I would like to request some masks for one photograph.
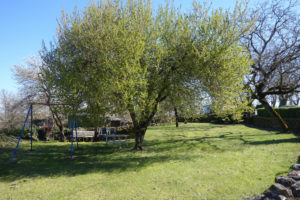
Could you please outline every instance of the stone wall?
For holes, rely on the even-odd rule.
[[[267,190],[265,190],[263,194],[254,196],[255,197],[246,198],[246,200],[300,200],[300,164],[294,164],[292,167],[293,171],[292,171],[286,176],[279,176],[275,178],[275,184],[271,185]]]

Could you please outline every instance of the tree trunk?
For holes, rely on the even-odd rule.
[[[152,120],[157,111],[158,103],[162,101],[167,97],[165,96],[161,97],[161,95],[160,94],[156,101],[154,107],[151,108],[144,111],[144,112],[142,115],[142,120],[137,120],[136,115],[136,114],[133,108],[135,106],[129,106],[128,112],[129,111],[133,123],[135,136],[135,145],[133,149],[134,150],[143,150],[142,145],[143,147],[144,138],[147,128],[149,124]]]
[[[271,107],[265,98],[261,98],[263,99],[259,99],[260,103],[264,106],[266,110],[271,116],[272,117],[277,121],[280,126],[282,132],[284,132],[288,131],[288,126],[281,116]]]
[[[155,113],[156,113],[157,105],[155,108],[149,116],[144,118],[144,120],[139,122],[135,120],[135,113],[131,112],[131,116],[133,123],[134,127],[135,139],[135,145],[133,149],[134,150],[143,150],[142,145],[143,147],[144,138],[147,128],[149,124],[153,118]]]
[[[94,129],[94,133],[93,142],[98,141],[98,136],[99,138],[98,131],[98,127],[95,127]],[[117,134],[117,133],[116,132],[116,134]]]
[[[60,131],[60,142],[64,142],[65,140],[64,129],[63,124],[60,118],[57,113],[53,110],[53,109],[49,104],[49,108],[51,112],[56,124],[58,127]]]
[[[143,150],[143,149],[142,145],[143,147],[144,138],[147,128],[147,126],[143,126],[145,127],[134,127],[135,133],[135,145],[133,149],[136,150]]]
[[[180,127],[179,126],[178,120],[179,122],[178,116],[177,109],[178,108],[174,107],[175,116],[176,122],[176,128]]]
[[[284,106],[288,105],[287,104],[288,99],[288,95],[286,94],[282,94],[284,95],[279,95],[279,107]]]
[[[300,100],[299,96],[298,98],[297,96],[295,100],[292,100],[292,102],[294,106],[298,106],[300,101]]]
[[[60,141],[63,142],[65,141],[64,128],[63,126],[59,126],[60,134]]]
[[[275,107],[277,102],[277,96],[276,95],[272,95],[271,97],[271,101],[272,107]]]

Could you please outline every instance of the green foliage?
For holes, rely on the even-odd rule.
[[[278,108],[274,108],[276,112],[278,112],[281,117],[286,118],[300,118],[300,107],[282,107]],[[263,117],[271,117],[270,114],[264,109],[261,108],[257,109],[257,112],[258,116]]]
[[[72,126],[72,120],[75,119],[77,120],[77,127],[88,128],[92,128],[104,126],[107,126],[109,122],[110,122],[108,117],[103,116],[99,115],[98,116],[91,114],[78,114],[74,116],[70,115],[68,117],[68,127],[71,128]],[[75,123],[74,126],[75,128]]]
[[[19,138],[22,128],[12,128],[10,129],[6,129],[2,130],[2,133],[7,136],[12,136],[18,138]],[[24,131],[22,135],[22,139],[30,139],[31,137],[31,131],[30,126],[29,128],[28,126],[24,128]],[[33,139],[36,140],[38,139],[38,127],[34,125],[32,127]]]
[[[280,125],[278,123],[274,118],[268,117],[254,116],[253,119],[253,124],[258,127],[263,128],[279,130],[280,129]],[[285,118],[285,122],[286,122],[288,126],[290,131],[295,131],[298,135],[300,128],[300,118]]]
[[[207,123],[224,124],[237,124],[242,122],[244,120],[242,119],[238,119],[238,120],[234,118],[233,117],[232,115],[224,116],[217,115],[214,113],[210,113],[208,114],[204,114],[196,116],[188,117],[180,117],[179,121],[182,122],[191,122],[196,123],[194,122],[201,123]]]
[[[52,134],[54,140],[59,140],[61,134],[59,128],[57,126],[53,126],[51,130]]]
[[[49,135],[51,134],[53,135],[53,137],[54,139],[54,135],[51,133],[53,132],[46,131],[45,128],[39,128],[37,131],[38,135],[38,139],[44,141],[50,139],[50,137],[52,138],[52,136]]]
[[[64,128],[64,134],[68,141],[69,139],[70,141],[72,133],[72,129],[70,128]]]
[[[147,126],[157,110],[159,104],[168,98],[171,105],[185,108],[204,96],[209,96],[216,113],[228,115],[230,112],[236,118],[240,117],[240,113],[244,110],[246,103],[243,87],[244,75],[248,72],[249,56],[244,47],[239,44],[240,36],[249,30],[251,24],[242,15],[244,11],[238,6],[233,12],[218,10],[210,10],[195,2],[193,12],[185,14],[179,11],[172,5],[168,4],[164,7],[160,7],[156,12],[152,12],[150,1],[135,0],[121,1],[106,0],[108,1],[92,2],[83,12],[75,11],[70,16],[64,13],[58,26],[57,43],[48,51],[45,47],[41,53],[44,66],[42,72],[55,86],[55,94],[62,101],[72,105],[64,108],[70,113],[89,113],[89,116],[103,116],[107,113],[120,113],[129,111],[135,127]]]
[[[13,136],[9,136],[2,133],[0,133],[0,148],[6,147],[9,146],[16,144],[17,140],[17,138]]]

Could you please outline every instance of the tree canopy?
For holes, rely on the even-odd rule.
[[[217,112],[231,112],[238,108],[242,101],[236,100],[243,96],[243,86],[244,76],[247,72],[250,64],[249,55],[243,46],[239,43],[241,35],[248,31],[252,24],[243,15],[245,11],[239,6],[232,12],[221,10],[210,10],[195,1],[193,12],[184,14],[170,4],[160,7],[156,12],[152,10],[150,1],[134,0],[129,0],[125,2],[108,0],[92,3],[81,12],[76,10],[70,15],[64,13],[58,25],[57,39],[49,50],[45,48],[40,52],[43,62],[42,72],[46,74],[45,79],[54,83],[55,94],[62,100],[74,103],[78,108],[82,107],[90,113],[119,113],[125,111],[129,112],[133,122],[136,138],[135,149],[142,149],[143,140],[148,125],[157,111],[158,105],[168,97],[175,99],[179,97],[182,91],[198,91],[209,95]]]

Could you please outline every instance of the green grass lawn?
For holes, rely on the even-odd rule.
[[[251,128],[241,125],[217,125],[205,123],[199,124],[180,124],[179,129],[172,125],[166,126],[150,127],[146,133],[145,142],[145,152],[131,152],[129,148],[133,146],[132,140],[128,148],[119,149],[111,144],[107,149],[103,142],[87,143],[79,143],[79,150],[75,150],[73,161],[69,158],[70,150],[70,143],[48,142],[34,142],[34,152],[29,151],[30,146],[29,142],[22,142],[16,155],[17,161],[8,161],[12,155],[14,147],[5,147],[0,150],[0,199],[121,199],[208,199],[241,199],[262,192],[274,182],[275,176],[289,173],[291,164],[299,162],[300,148],[300,139],[291,134],[279,134],[275,132]]]

